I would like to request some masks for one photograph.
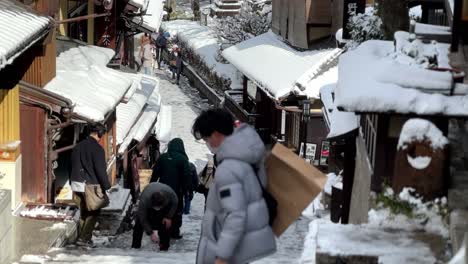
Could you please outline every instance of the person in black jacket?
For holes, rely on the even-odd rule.
[[[171,237],[177,239],[183,238],[180,234],[180,228],[182,224],[183,198],[185,193],[192,190],[190,168],[188,156],[186,155],[184,145],[182,139],[176,138],[169,142],[168,147],[168,151],[160,156],[160,157],[153,168],[152,176],[150,182],[158,182],[163,183],[171,187],[177,195],[179,202],[176,215],[174,217],[172,222]]]
[[[71,155],[71,169],[70,180],[72,189],[74,192],[74,199],[80,210],[80,221],[79,236],[77,241],[77,245],[92,246],[92,233],[100,212],[100,210],[92,211],[87,210],[84,194],[86,184],[99,184],[104,192],[111,188],[106,169],[105,153],[99,142],[105,131],[105,127],[98,124],[89,126],[89,137],[77,144],[74,148]]]

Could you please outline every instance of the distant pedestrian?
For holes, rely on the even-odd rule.
[[[133,233],[132,248],[140,248],[143,234],[143,232],[150,236],[152,241],[159,244],[160,251],[168,251],[170,244],[170,231],[172,224],[172,219],[176,213],[179,201],[174,191],[167,185],[160,183],[151,183],[145,187],[145,188],[141,194]]]
[[[179,85],[180,81],[180,75],[182,71],[183,64],[182,63],[182,58],[181,49],[177,46],[179,45],[173,45],[169,60],[170,68],[170,69],[172,73],[172,79],[176,79],[176,84]]]
[[[142,65],[144,74],[148,75],[152,75],[153,58],[152,51],[152,46],[150,41],[146,41],[144,45],[142,47],[140,51],[140,57],[142,60]]]
[[[158,64],[158,69],[161,69],[161,64],[163,60],[163,53],[167,48],[167,43],[168,39],[170,36],[171,35],[166,32],[160,31],[160,32],[155,42],[156,42],[156,60]]]
[[[109,190],[111,187],[106,169],[107,167],[104,150],[99,142],[105,132],[105,127],[99,124],[89,126],[89,136],[74,147],[71,154],[71,173],[70,175],[71,187],[74,193],[74,199],[80,210],[80,222],[78,234],[76,245],[93,247],[92,234],[100,213],[100,209],[91,211],[87,209],[85,194],[86,184],[99,184],[103,192]]]
[[[192,190],[189,160],[186,154],[183,141],[179,138],[175,138],[169,142],[167,152],[162,154],[153,168],[153,171],[150,182],[160,182],[166,184],[172,188],[178,197],[179,202],[176,214],[174,216],[171,231],[171,237],[177,239],[183,238],[179,231],[182,224],[183,202],[184,196],[187,192]]]
[[[222,109],[212,109],[202,112],[193,125],[192,132],[196,139],[203,139],[212,153],[216,154],[218,164],[215,175],[208,194],[202,232],[197,254],[197,264],[209,263],[222,264],[244,264],[272,254],[276,251],[275,236],[269,224],[269,215],[260,184],[266,186],[266,177],[264,164],[265,146],[257,133],[250,125],[242,124],[234,130],[234,121],[230,113]]]
[[[190,214],[191,202],[194,196],[194,194],[195,190],[199,183],[196,167],[191,161],[190,163],[190,171],[192,183],[191,186],[192,188],[185,194],[184,199],[184,206],[183,213],[186,214]]]

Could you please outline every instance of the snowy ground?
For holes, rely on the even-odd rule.
[[[94,238],[97,248],[88,250],[78,249],[73,246],[53,250],[46,256],[24,256],[21,262],[34,263],[98,263],[102,264],[129,263],[135,264],[144,263],[165,263],[169,264],[176,263],[195,263],[196,252],[199,238],[201,222],[203,214],[204,200],[202,195],[197,194],[193,201],[191,215],[184,215],[184,223],[182,229],[183,239],[171,242],[170,252],[159,252],[155,244],[151,242],[148,236],[144,236],[142,248],[138,250],[131,249],[132,231],[126,232],[115,237],[106,237],[98,236]],[[161,94],[163,103],[172,106],[173,111],[172,116],[172,137],[179,137],[184,140],[187,152],[191,160],[195,162],[199,170],[203,167],[210,153],[203,142],[197,142],[189,132],[194,119],[201,110],[210,106],[206,100],[201,98],[196,90],[188,85],[188,81],[182,76],[180,88],[169,81],[169,72],[159,71],[155,75],[161,78]],[[308,230],[309,219],[303,217],[293,224],[277,242],[278,250],[276,254],[255,263],[260,264],[300,263],[304,240]]]

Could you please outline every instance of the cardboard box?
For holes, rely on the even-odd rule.
[[[266,161],[266,168],[268,176],[268,191],[277,199],[278,205],[278,214],[273,225],[273,230],[277,238],[300,216],[302,212],[323,189],[327,179],[326,175],[284,146],[280,144],[276,144],[272,150]]]

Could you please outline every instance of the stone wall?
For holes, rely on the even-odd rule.
[[[11,207],[11,191],[2,189],[0,189],[0,263],[9,263],[12,257],[12,243],[11,243],[13,236],[12,220]]]

